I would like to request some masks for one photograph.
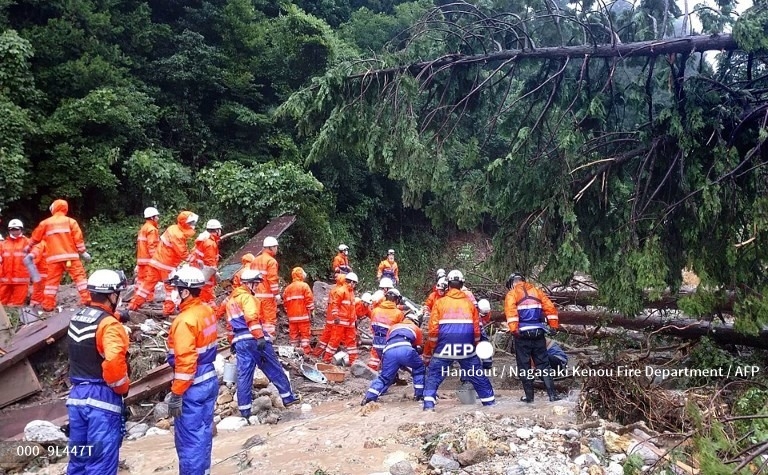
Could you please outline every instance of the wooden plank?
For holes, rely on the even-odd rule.
[[[143,377],[133,382],[130,386],[129,391],[124,400],[126,404],[131,404],[145,399],[170,388],[173,378],[173,371],[169,365],[166,363],[153,369]],[[218,354],[226,358],[230,353],[229,347],[218,349]]]
[[[25,359],[3,372],[2,377],[3,383],[0,387],[0,409],[11,404],[41,391],[42,387],[31,364],[27,359]]]
[[[61,312],[54,314],[46,319],[21,328],[8,344],[3,347],[8,353],[0,357],[0,373],[4,372],[17,363],[24,360],[28,356],[47,346],[51,342],[61,338],[65,335],[71,318],[77,311],[73,309],[66,309]]]
[[[256,255],[262,251],[264,237],[271,236],[278,238],[296,221],[296,216],[292,215],[285,215],[274,219],[270,222],[236,252],[222,263],[220,267],[232,264],[239,264],[241,259],[245,254],[250,253]]]
[[[20,434],[23,434],[24,427],[32,420],[37,420],[58,421],[62,424],[67,416],[67,412],[65,401],[57,399],[40,405],[26,407],[7,411],[0,415],[0,440],[14,440],[20,438]]]
[[[42,391],[41,385],[32,366],[26,358],[23,359],[2,373],[3,383],[0,387],[0,409],[24,398]],[[2,305],[0,305],[0,337],[0,345],[6,345],[13,340],[13,332],[10,320]],[[4,357],[9,353],[6,349],[1,354],[0,358]]]

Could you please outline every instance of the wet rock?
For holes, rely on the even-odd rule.
[[[588,471],[588,475],[605,475],[605,472],[603,468],[599,465],[593,465],[589,467]]]
[[[389,474],[394,475],[414,475],[415,472],[410,462],[405,460],[396,463],[389,467]]]
[[[254,372],[253,387],[258,388],[266,388],[270,384],[269,380],[263,372],[258,368]]]
[[[611,453],[623,453],[627,452],[633,443],[633,439],[627,436],[621,436],[611,431],[606,430],[603,436],[606,450]]]
[[[482,462],[487,459],[489,454],[486,448],[482,447],[475,448],[469,449],[457,455],[457,460],[460,466],[464,467]]]
[[[487,434],[483,429],[475,427],[468,430],[465,435],[463,441],[463,445],[467,451],[475,449],[488,447],[491,441],[491,440]]]
[[[644,442],[640,443],[634,441],[627,451],[627,455],[631,455],[635,454],[640,456],[643,459],[644,463],[651,465],[658,461],[660,457],[653,449],[653,445],[648,442]]]
[[[167,419],[169,417],[169,413],[168,404],[164,402],[159,402],[161,403],[156,404],[153,410],[153,415],[155,422],[157,422],[163,419]]]
[[[522,440],[526,440],[530,439],[533,435],[533,434],[530,429],[524,428],[518,428],[515,432],[515,434],[518,438]]]
[[[603,457],[606,453],[606,448],[602,438],[593,438],[589,440],[589,446],[593,453],[597,455]]]
[[[623,467],[621,464],[611,461],[606,471],[606,475],[623,475],[624,473]]]
[[[149,429],[148,425],[144,423],[139,423],[129,428],[127,434],[129,440],[134,440],[144,436]]]
[[[236,431],[248,425],[248,421],[242,417],[238,417],[230,416],[232,417],[227,417],[217,424],[216,427],[218,431]]]
[[[584,466],[599,465],[600,462],[594,454],[588,453],[590,454],[584,454],[580,455],[573,460],[574,464],[580,466]]]
[[[445,470],[457,470],[461,467],[457,461],[439,454],[433,454],[429,461],[429,466],[436,469]]]
[[[249,449],[254,446],[263,445],[266,441],[262,436],[257,434],[257,435],[252,436],[243,443],[242,448],[245,449]]]
[[[24,441],[36,442],[45,445],[66,445],[68,440],[67,436],[61,431],[59,427],[49,421],[39,420],[32,420],[24,428]]]
[[[223,405],[229,403],[233,401],[233,397],[231,393],[225,392],[225,393],[218,396],[216,402],[217,405]]]
[[[145,436],[149,436],[164,435],[170,434],[170,430],[162,429],[157,427],[153,427],[149,429],[146,431]]]
[[[574,439],[579,437],[581,435],[580,434],[577,430],[573,429],[568,429],[570,430],[565,431],[564,436],[570,439]]]
[[[277,414],[271,413],[269,413],[260,419],[262,424],[271,424],[273,425],[278,423],[281,417]]]
[[[255,413],[272,409],[273,403],[271,397],[267,395],[262,395],[253,400],[252,405],[252,412]]]
[[[260,422],[257,416],[250,416],[248,419],[249,425],[259,425],[260,423]]]
[[[168,419],[162,419],[158,421],[157,421],[154,427],[164,430],[170,430],[171,424],[170,420]]]
[[[351,375],[357,378],[361,378],[367,380],[373,380],[377,378],[378,373],[368,368],[363,362],[357,361],[350,366],[350,371]]]

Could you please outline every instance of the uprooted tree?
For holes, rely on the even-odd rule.
[[[389,44],[388,53],[375,58],[344,62],[289,99],[280,112],[297,120],[299,131],[311,139],[308,161],[318,162],[342,149],[367,159],[369,166],[404,182],[404,203],[424,209],[435,225],[451,224],[466,229],[482,228],[494,234],[494,266],[498,277],[512,269],[537,272],[542,279],[567,282],[575,269],[587,272],[595,279],[603,305],[629,315],[640,312],[644,297],[680,287],[680,269],[691,266],[702,279],[701,289],[735,292],[738,329],[755,334],[768,320],[766,263],[768,256],[768,176],[764,143],[768,135],[768,68],[764,32],[768,23],[768,8],[758,4],[735,21],[734,1],[720,0],[716,9],[701,5],[683,13],[674,1],[644,0],[636,8],[625,2],[534,0],[441,3]],[[689,309],[700,315],[712,314],[714,301],[703,290]],[[693,35],[694,24],[699,25],[707,35]],[[722,33],[733,24],[733,36]]]

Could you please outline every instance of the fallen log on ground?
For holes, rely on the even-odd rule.
[[[706,321],[686,319],[664,319],[660,317],[643,317],[633,318],[618,314],[594,311],[559,311],[559,320],[560,324],[620,327],[631,330],[636,330],[661,334],[687,339],[693,339],[706,336],[721,344],[733,344],[768,349],[768,328],[763,328],[759,334],[753,336],[740,333],[731,325],[716,325]],[[493,319],[500,322],[504,322],[504,315],[496,312]]]
[[[568,305],[589,306],[600,306],[599,291],[582,290],[580,291],[552,291],[547,294],[551,300],[557,304],[564,306]],[[678,309],[678,301],[683,298],[693,296],[696,292],[680,292],[676,293],[664,292],[659,299],[650,299],[647,295],[644,300],[643,307],[649,309]],[[735,294],[732,292],[728,292],[724,300],[712,310],[715,312],[732,312],[735,299]]]

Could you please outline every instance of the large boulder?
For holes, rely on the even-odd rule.
[[[24,441],[35,442],[44,445],[66,445],[68,440],[67,436],[61,431],[59,427],[49,421],[39,420],[33,420],[26,425],[24,429]]]

